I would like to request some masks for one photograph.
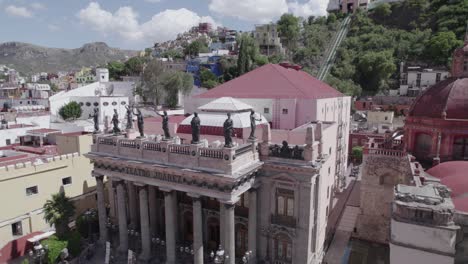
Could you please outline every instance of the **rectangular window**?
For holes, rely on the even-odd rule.
[[[15,236],[22,236],[23,234],[22,229],[22,225],[21,221],[14,223],[11,225],[12,229],[12,235]]]
[[[264,114],[269,114],[269,108],[264,108]]]
[[[277,202],[276,207],[276,211],[277,215],[288,216],[294,216],[294,191],[290,190],[282,189],[278,188],[276,192],[276,200]]]
[[[33,195],[38,193],[38,188],[37,186],[34,186],[26,188],[26,195],[29,196]]]
[[[436,82],[439,82],[441,79],[441,73],[437,73],[436,76]]]
[[[6,145],[11,145],[11,139],[6,139]]]
[[[70,177],[64,177],[66,178],[62,178],[62,185],[68,185],[72,184],[72,178]]]
[[[288,109],[282,109],[282,114],[288,114]]]
[[[357,138],[353,138],[352,141],[352,147],[359,145],[358,144],[358,139]]]

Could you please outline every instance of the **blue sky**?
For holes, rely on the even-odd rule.
[[[253,29],[254,24],[275,21],[282,13],[289,12],[305,17],[311,15],[324,15],[328,0],[93,0],[0,0],[0,42],[21,41],[51,47],[76,48],[86,43],[97,41],[103,41],[114,47],[133,49],[141,49],[151,46],[155,42],[160,42],[172,39],[179,33],[185,31],[199,22],[208,22],[244,31]]]

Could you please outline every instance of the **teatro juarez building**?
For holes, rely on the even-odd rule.
[[[129,249],[136,253],[138,261],[143,263],[156,260],[168,263],[258,263],[265,260],[275,264],[298,263],[319,263],[322,258],[327,218],[334,175],[336,126],[331,122],[317,122],[305,125],[290,134],[301,142],[294,145],[287,142],[272,142],[272,132],[266,122],[256,127],[258,138],[251,138],[240,144],[229,144],[229,138],[219,146],[208,145],[200,141],[199,127],[194,131],[192,141],[183,144],[172,138],[157,140],[146,137],[133,138],[127,134],[95,134],[91,152],[87,155],[94,165],[93,175],[97,181],[97,191],[100,241],[112,241],[114,255],[126,258]],[[234,109],[224,112],[234,116],[244,114],[251,109]]]

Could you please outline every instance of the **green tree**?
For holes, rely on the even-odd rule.
[[[390,16],[392,13],[391,5],[388,3],[382,3],[378,5],[372,10],[378,16],[382,18],[384,18]]]
[[[179,59],[183,59],[184,57],[183,51],[182,53],[181,51],[174,49],[170,49],[166,51],[164,51],[161,55],[161,57],[166,58]]]
[[[140,57],[132,57],[125,62],[124,67],[124,72],[125,74],[133,76],[140,75],[143,69],[144,63],[144,59]]]
[[[191,74],[179,71],[173,71],[165,74],[163,84],[164,90],[166,95],[165,98],[166,103],[169,107],[173,108],[177,107],[179,103],[178,98],[179,93],[186,95],[190,94],[193,87],[194,80]]]
[[[336,22],[337,21],[337,17],[334,13],[330,13],[327,17],[327,24],[332,24]]]
[[[264,55],[259,54],[255,57],[254,61],[256,66],[262,66],[269,63],[268,57]]]
[[[397,70],[391,51],[384,51],[376,52],[372,51],[366,53],[359,59],[357,67],[359,74],[360,83],[365,90],[375,93],[382,89],[386,83],[387,79]]]
[[[446,32],[440,32],[432,36],[429,41],[427,47],[427,54],[428,58],[432,58],[435,62],[439,64],[446,65],[454,49],[462,45],[464,43],[457,39],[455,34],[451,31]]]
[[[352,148],[352,153],[351,155],[355,161],[360,162],[362,161],[363,153],[363,147],[359,146],[356,146]]]
[[[241,43],[240,45],[238,58],[237,63],[237,69],[239,76],[249,71],[250,66],[248,65],[250,64],[247,46],[247,44],[244,39],[241,39]]]
[[[75,119],[81,117],[82,113],[82,111],[81,107],[77,102],[73,101],[72,101],[62,106],[59,110],[59,114],[64,120]]]
[[[294,16],[293,14],[287,13],[283,14],[277,23],[277,29],[279,33],[280,38],[286,43],[286,47],[291,50],[295,48],[298,37],[299,37],[300,29],[299,25],[300,21],[299,17]]]
[[[151,100],[156,106],[160,105],[161,100],[164,95],[164,76],[166,69],[161,61],[154,59],[147,64],[143,72],[142,77],[142,86],[141,90],[142,94],[141,95]]]
[[[209,52],[208,46],[207,46],[205,42],[199,39],[192,42],[184,49],[184,53],[185,55],[194,56],[198,56],[199,53],[204,53]]]
[[[109,71],[109,77],[111,80],[115,80],[120,79],[120,75],[121,76],[124,74],[125,70],[125,64],[119,61],[112,61],[107,64],[107,67]]]
[[[202,87],[211,88],[213,87],[207,87],[205,86],[206,82],[210,81],[210,83],[211,83],[215,82],[216,84],[214,85],[217,85],[218,79],[218,77],[208,69],[204,68],[201,68],[200,73],[200,80],[202,84]]]
[[[50,86],[52,92],[55,93],[58,91],[58,87],[55,83],[51,83]]]
[[[75,213],[75,207],[72,201],[66,196],[64,192],[60,192],[52,195],[51,199],[47,200],[44,206],[44,218],[51,226],[54,225],[56,229],[56,232],[59,237],[65,234],[69,230],[68,226],[70,219]]]
[[[145,55],[146,57],[150,57],[153,51],[153,49],[149,48],[145,48]]]

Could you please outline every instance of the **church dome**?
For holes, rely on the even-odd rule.
[[[409,112],[409,117],[423,117],[432,118],[455,119],[468,119],[468,78],[449,78],[430,87],[415,100]]]

